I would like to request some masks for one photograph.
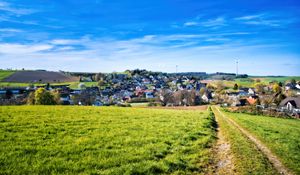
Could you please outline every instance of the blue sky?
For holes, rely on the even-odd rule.
[[[233,0],[222,0],[217,1],[205,0],[156,0],[146,1],[124,0],[34,0],[27,1],[20,0],[0,0],[0,68],[14,68],[102,72],[123,71],[127,69],[143,68],[155,71],[174,72],[177,64],[180,72],[200,71],[211,72],[235,72],[235,58],[240,60],[239,72],[255,75],[300,75],[300,2],[296,0],[253,0],[249,1]]]

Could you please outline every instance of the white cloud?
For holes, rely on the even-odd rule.
[[[238,20],[249,20],[261,18],[261,17],[265,15],[263,14],[258,14],[256,15],[251,15],[243,16],[235,18],[233,19]]]
[[[219,18],[211,19],[209,20],[201,23],[201,25],[202,25],[206,27],[211,27],[224,26],[226,22],[225,18],[223,17],[217,17]]]
[[[226,21],[224,17],[218,17],[213,19],[209,19],[205,21],[201,21],[201,19],[197,17],[194,21],[189,21],[184,23],[183,26],[188,27],[202,26],[207,27],[218,27],[226,25]]]
[[[23,32],[23,30],[11,28],[3,28],[1,29],[0,27],[0,32],[14,33],[18,33]]]
[[[32,44],[27,45],[23,44],[16,44],[4,43],[0,43],[0,54],[17,55],[28,54],[35,53],[43,51],[46,51],[52,48],[53,48],[53,46],[46,44]]]
[[[37,11],[31,9],[23,8],[12,7],[12,5],[4,1],[0,1],[0,11],[2,11],[18,16],[31,14],[35,12]]]
[[[192,22],[188,22],[184,23],[184,26],[198,26],[199,24],[200,23],[196,22],[190,21]]]
[[[264,26],[277,27],[292,23],[293,21],[294,23],[294,19],[287,18],[281,15],[271,14],[265,13],[261,13],[263,14],[250,15],[234,18],[235,20],[240,22],[244,24],[253,25],[259,25]]]
[[[266,60],[273,56],[277,58],[281,57],[277,55],[259,55],[266,50],[279,47],[275,45],[263,45],[253,44],[243,45],[239,43],[227,42],[226,36],[244,34],[246,33],[222,33],[214,35],[150,35],[139,38],[124,40],[116,40],[112,38],[106,38],[92,39],[85,37],[75,40],[61,39],[46,41],[41,43],[25,44],[13,43],[15,44],[4,43],[0,43],[1,68],[24,68],[37,69],[39,68],[52,70],[108,72],[115,71],[121,71],[128,69],[141,68],[171,72],[175,70],[175,65],[180,65],[180,71],[201,71],[214,72],[219,71],[234,72],[234,58],[246,59],[244,63],[249,62],[248,66],[241,67],[246,74],[260,66],[250,63],[253,57],[257,58],[261,57],[262,61],[258,64],[267,64]],[[222,44],[198,45],[203,41],[220,41],[225,42]],[[73,47],[74,43],[81,45],[80,49]],[[291,60],[295,59],[291,56],[285,56],[286,60]],[[174,43],[174,40],[182,40],[184,42]]]

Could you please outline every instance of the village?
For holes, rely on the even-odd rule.
[[[62,84],[48,83],[44,85],[31,85],[27,87],[3,87],[0,89],[1,101],[1,105],[10,105],[33,104],[34,92],[41,87],[50,92],[55,92],[59,99],[56,104],[65,105],[74,105],[109,106],[113,105],[127,107],[138,104],[144,104],[147,106],[193,106],[213,104],[218,104],[224,107],[232,107],[231,110],[239,112],[248,112],[257,114],[258,112],[275,116],[286,116],[299,117],[300,113],[300,83],[292,79],[286,82],[280,82],[272,81],[267,84],[262,82],[258,79],[252,80],[251,86],[240,86],[234,81],[237,75],[224,73],[218,73],[208,76],[205,72],[193,73],[176,73],[170,74],[158,72],[152,72],[137,69],[123,73],[114,73],[106,74],[102,73],[92,74],[70,74],[78,76],[80,82],[77,88],[70,88],[70,84],[66,83]],[[239,78],[250,80],[247,75],[239,75]],[[85,82],[94,82],[93,86],[86,86]],[[228,85],[229,82],[234,85]]]

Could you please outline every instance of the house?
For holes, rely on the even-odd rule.
[[[69,105],[73,103],[71,99],[69,94],[60,94],[60,100],[62,105]]]
[[[211,92],[207,91],[201,96],[201,100],[202,98],[203,102],[208,103],[213,99],[212,94]]]
[[[251,95],[255,95],[255,93],[254,89],[250,88],[248,90],[248,94]]]
[[[255,104],[259,98],[257,95],[252,95],[247,98],[247,102],[251,105]]]
[[[206,88],[206,85],[208,85],[200,82],[197,82],[196,85],[196,91],[198,91],[202,88]]]
[[[145,96],[147,99],[154,98],[154,96],[153,92],[145,92]]]
[[[291,83],[287,83],[285,86],[285,90],[287,91],[291,89],[295,89],[296,87],[296,85]]]
[[[255,95],[255,93],[254,89],[250,88],[239,88],[239,93],[241,96],[254,95]]]
[[[93,105],[94,106],[103,106],[103,103],[100,101],[95,101]]]
[[[300,114],[300,97],[289,97],[285,98],[279,105],[279,108],[284,111],[288,111],[288,112]]]
[[[193,84],[189,84],[187,85],[186,86],[187,91],[188,90],[192,90],[194,88]]]
[[[248,91],[240,90],[239,89],[238,95],[241,96],[248,96]]]

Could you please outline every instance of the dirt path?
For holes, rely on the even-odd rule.
[[[219,126],[217,129],[218,131],[217,136],[218,140],[215,149],[216,164],[214,174],[222,175],[226,175],[230,174],[231,175],[235,174],[234,171],[234,165],[232,160],[233,156],[231,153],[230,147],[231,147],[230,143],[228,142],[223,134],[222,130]],[[217,117],[216,119],[217,123],[219,123]]]
[[[287,169],[275,155],[259,140],[246,130],[239,125],[234,121],[231,119],[227,117],[220,111],[218,107],[214,108],[217,110],[220,115],[221,116],[230,123],[236,127],[247,137],[254,143],[257,147],[269,160],[276,169],[280,174],[288,175],[292,175],[291,171]]]

